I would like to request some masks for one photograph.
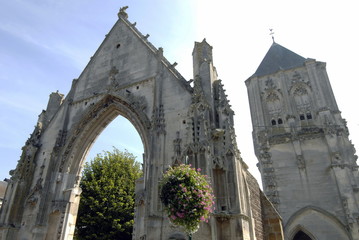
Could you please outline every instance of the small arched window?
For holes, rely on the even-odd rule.
[[[312,119],[312,114],[310,112],[306,114],[307,119],[310,120]]]
[[[275,120],[273,119],[271,122],[272,126],[273,126],[277,124]]]
[[[278,120],[278,124],[283,124],[283,121],[280,117]]]

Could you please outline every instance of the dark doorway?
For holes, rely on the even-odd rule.
[[[293,240],[311,240],[313,239],[308,236],[308,235],[301,231],[300,231],[294,236]]]

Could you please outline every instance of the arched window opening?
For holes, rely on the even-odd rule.
[[[306,234],[302,231],[298,231],[294,237],[293,240],[314,240],[311,238]]]
[[[312,114],[310,112],[306,114],[308,120],[311,120],[312,118]]]
[[[305,118],[304,114],[300,114],[300,120],[305,120]]]
[[[283,124],[283,121],[280,117],[278,120],[278,124]]]
[[[271,122],[272,126],[276,125],[276,121],[273,119]]]

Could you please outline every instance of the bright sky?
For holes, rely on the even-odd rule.
[[[359,15],[356,1],[343,0],[339,1],[307,0],[297,1],[279,0],[223,1],[179,0],[124,1],[82,0],[71,1],[57,0],[0,0],[0,130],[0,179],[9,178],[8,171],[15,168],[21,154],[21,148],[33,130],[39,114],[47,105],[49,94],[57,90],[67,95],[73,79],[78,77],[109,31],[116,21],[119,8],[128,4],[129,21],[137,23],[136,27],[145,35],[150,34],[149,40],[156,47],[163,47],[165,57],[171,62],[178,62],[177,69],[187,80],[192,79],[192,52],[195,41],[202,41],[204,37],[213,46],[214,64],[223,82],[235,113],[236,130],[238,146],[252,173],[259,179],[252,142],[252,130],[246,89],[244,81],[253,74],[271,45],[270,28],[274,29],[276,42],[306,58],[313,58],[327,63],[327,70],[342,117],[347,119],[352,141],[359,148],[359,114],[356,107],[359,82],[357,71],[359,51]],[[138,136],[129,122],[118,118],[105,131],[96,142],[91,156],[103,150],[111,150],[113,146],[135,153],[140,161],[143,147]]]

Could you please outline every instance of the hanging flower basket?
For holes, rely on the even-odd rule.
[[[164,175],[160,185],[160,198],[165,207],[165,209],[171,222],[176,225],[184,227],[185,230],[189,235],[197,231],[199,227],[199,224],[202,220],[207,222],[213,210],[214,198],[213,191],[207,176],[200,174],[201,169],[196,170],[188,165],[183,164],[176,167],[171,167]]]

